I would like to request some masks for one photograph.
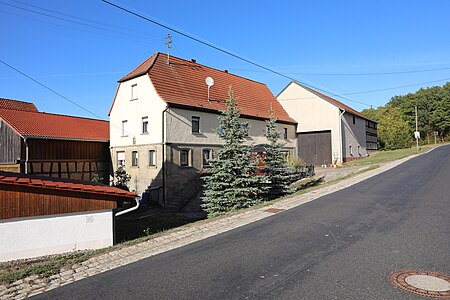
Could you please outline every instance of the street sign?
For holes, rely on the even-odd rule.
[[[413,133],[415,134],[414,135],[415,139],[420,139],[420,133],[421,132],[417,131]]]

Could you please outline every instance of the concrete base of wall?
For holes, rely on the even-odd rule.
[[[113,215],[112,210],[106,210],[102,211],[86,212],[72,214],[54,215],[39,217],[14,219],[6,220],[0,222],[0,262],[21,259],[37,257],[47,255],[64,253],[72,251],[103,248],[113,245]]]

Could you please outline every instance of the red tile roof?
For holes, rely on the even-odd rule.
[[[217,111],[222,111],[226,109],[224,100],[228,98],[228,94],[230,86],[232,87],[236,101],[242,115],[266,119],[270,119],[269,110],[272,107],[279,121],[294,124],[297,122],[290,117],[265,84],[248,79],[223,71],[199,64],[193,61],[184,60],[173,56],[170,57],[170,64],[167,63],[167,55],[160,53],[155,53],[134,70],[119,80],[119,83],[126,81],[145,74],[148,74],[158,94],[165,102],[169,104],[198,109]],[[214,84],[210,90],[210,101],[208,101],[208,90],[205,80],[208,76],[214,79]]]
[[[7,172],[0,172],[0,185],[14,185],[34,187],[39,187],[45,189],[68,190],[75,192],[81,192],[95,194],[102,194],[118,196],[129,198],[135,198],[137,194],[117,188],[93,182],[59,178],[48,177],[15,173]]]
[[[15,100],[3,98],[0,98],[0,109],[9,109],[23,111],[38,112],[37,108],[36,107],[33,103]]]
[[[109,141],[109,122],[107,121],[53,114],[27,111],[22,111],[6,109],[0,109],[0,119],[2,119],[18,132],[22,137],[33,137],[59,139],[83,140],[92,141]]]
[[[370,119],[366,116],[350,107],[339,101],[335,99],[321,93],[307,86],[297,82],[293,82],[296,84],[300,86],[314,94],[328,101],[342,109],[346,110],[345,111],[358,116],[364,119],[372,121],[371,119]]]

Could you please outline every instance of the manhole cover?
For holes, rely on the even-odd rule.
[[[438,272],[410,270],[405,270],[391,274],[390,279],[391,284],[400,289],[422,296],[433,298],[450,299],[450,276]]]

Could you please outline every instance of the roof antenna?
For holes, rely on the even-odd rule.
[[[172,37],[169,32],[166,38],[167,39],[167,43],[165,43],[167,46],[167,64],[170,64],[170,50],[172,47],[171,42],[172,44]]]
[[[205,82],[208,87],[208,101],[210,101],[210,88],[214,85],[214,81],[213,78],[209,77],[208,76],[205,80]]]

